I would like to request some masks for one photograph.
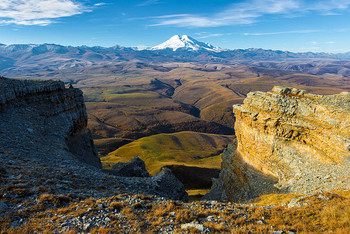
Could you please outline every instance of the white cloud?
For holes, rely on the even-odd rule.
[[[213,27],[233,25],[251,24],[257,22],[259,18],[265,15],[278,15],[287,17],[297,17],[312,12],[316,12],[323,15],[339,14],[342,11],[349,8],[350,4],[350,0],[324,0],[320,1],[296,0],[246,0],[242,2],[229,5],[227,9],[212,15],[185,14],[169,15],[165,15],[153,18],[158,22],[150,26],[155,26],[170,25],[178,27]]]
[[[208,33],[206,32],[198,32],[193,34],[198,35],[200,36]]]
[[[204,35],[197,38],[204,39],[204,38],[217,37],[224,36],[224,34],[207,34],[209,35]]]
[[[160,0],[147,0],[143,2],[142,2],[136,6],[142,7],[140,6],[146,6],[150,5],[159,4],[161,3]]]
[[[288,34],[301,34],[312,33],[319,32],[319,30],[294,30],[292,31],[273,32],[269,32],[255,33],[244,33],[245,36],[256,36],[271,35]]]
[[[223,33],[225,34],[217,33],[208,33],[210,34],[204,33],[200,33],[196,35],[200,36],[197,38],[202,39],[213,37],[217,37],[226,36],[232,35],[232,33]]]
[[[329,44],[335,44],[337,42],[331,41],[329,41],[325,43]]]
[[[107,3],[102,2],[98,3],[97,3],[93,5],[97,7],[98,6],[102,6],[107,5]]]
[[[299,48],[299,51],[302,52],[322,52],[322,48],[318,47],[314,46],[316,47],[307,47]]]
[[[89,10],[81,4],[75,1],[71,0],[0,0],[0,24],[6,24],[29,25],[38,25],[45,26],[53,23],[55,19],[81,14]]]
[[[315,1],[308,4],[306,4],[305,10],[308,11],[320,11],[322,14],[327,15],[333,15],[338,14],[340,13],[336,11],[348,9],[350,4],[350,0],[325,0],[321,1]]]

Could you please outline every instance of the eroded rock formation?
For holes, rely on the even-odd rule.
[[[233,109],[236,119],[235,128],[237,140],[237,149],[223,155],[222,171],[219,179],[216,183],[216,200],[226,196],[228,200],[235,200],[248,199],[263,193],[271,192],[272,188],[267,181],[276,181],[274,187],[282,192],[295,192],[308,193],[322,190],[343,189],[349,189],[350,133],[350,93],[346,92],[335,95],[325,96],[305,93],[303,90],[279,87],[274,87],[271,92],[253,92],[248,94],[243,105],[234,105]],[[267,179],[266,186],[257,186],[262,183],[255,183],[263,178]]]
[[[78,89],[72,88],[66,89],[64,83],[59,81],[41,81],[17,80],[0,77],[0,115],[2,139],[0,142],[0,148],[12,151],[7,147],[12,145],[14,154],[28,151],[27,156],[36,151],[44,151],[41,153],[58,154],[65,154],[97,167],[102,168],[101,164],[89,130],[86,128],[87,124],[87,115],[82,91]]]
[[[183,185],[174,175],[165,171],[153,177],[124,177],[114,175],[103,170],[89,130],[87,128],[87,116],[82,91],[71,86],[65,88],[64,82],[56,81],[41,81],[17,80],[0,77],[0,183],[0,194],[7,202],[17,198],[19,201],[9,203],[9,210],[18,209],[17,204],[29,198],[36,200],[42,193],[59,194],[70,194],[79,198],[98,197],[104,197],[122,193],[143,193],[156,195],[175,200],[187,200],[187,194]],[[123,172],[129,173],[134,169],[132,164],[130,168],[124,168]],[[20,195],[16,194],[17,188],[25,192]],[[142,171],[144,175],[148,175],[148,171]]]

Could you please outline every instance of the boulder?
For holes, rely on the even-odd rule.
[[[126,163],[120,162],[112,166],[111,173],[118,176],[129,177],[148,177],[150,176],[147,170],[146,169],[144,161],[137,156],[135,156],[131,161]]]
[[[188,195],[183,184],[172,174],[171,170],[165,167],[163,167],[160,172],[156,173],[156,175],[152,177],[152,182],[153,188],[157,191],[159,191],[159,195],[166,194],[165,196],[169,199],[185,201],[188,201]]]

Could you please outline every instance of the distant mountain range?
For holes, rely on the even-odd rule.
[[[156,46],[141,50],[135,48],[116,46],[107,48],[97,46],[93,47],[83,46],[74,47],[51,44],[20,44],[8,45],[0,44],[0,75],[19,77],[25,73],[46,73],[65,69],[82,68],[90,66],[110,64],[125,62],[159,63],[180,62],[214,63],[227,64],[241,64],[266,68],[294,70],[314,74],[320,74],[327,73],[340,74],[344,76],[350,76],[350,56],[350,52],[338,54],[320,53],[306,52],[308,53],[295,53],[287,51],[256,49],[233,49],[235,50],[222,49],[206,43],[198,41],[186,35],[175,35],[168,40]],[[327,66],[326,70],[320,72],[320,68]]]

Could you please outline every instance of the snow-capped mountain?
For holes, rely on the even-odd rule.
[[[175,35],[168,40],[156,46],[150,48],[150,50],[159,50],[170,49],[174,51],[181,49],[196,51],[200,50],[204,50],[218,52],[223,50],[218,47],[216,47],[208,43],[201,42],[194,39],[186,35],[178,36],[180,35]]]

